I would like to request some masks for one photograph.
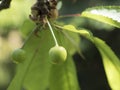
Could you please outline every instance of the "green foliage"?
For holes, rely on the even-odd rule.
[[[52,42],[50,43],[47,41],[52,41],[52,36],[51,38],[50,33],[48,30],[44,30],[40,32],[39,37],[37,36],[33,33],[30,35],[28,39],[25,43],[22,49],[25,50],[27,55],[26,58],[25,62],[21,64],[18,64],[17,71],[15,76],[8,89],[9,90],[21,90],[23,88],[30,90],[45,90],[48,86],[48,80],[49,72],[51,64],[49,63],[49,59],[48,52],[53,43]],[[46,36],[47,34],[47,38]],[[46,78],[43,78],[44,77]]]
[[[33,24],[33,22],[28,19],[26,20],[25,20],[20,29],[21,29],[21,33],[24,38],[27,38],[30,33],[31,33],[35,26],[35,24]]]
[[[103,63],[107,77],[109,83],[112,89],[113,90],[119,90],[120,88],[119,83],[120,85],[120,60],[118,58],[110,48],[106,45],[104,41],[98,38],[94,38],[94,43],[100,52],[103,60]]]
[[[21,90],[23,88],[30,90],[46,90],[44,89],[49,88],[49,84],[48,79],[49,81],[49,76],[51,64],[49,58],[49,50],[53,45],[54,44],[53,39],[49,30],[41,30],[39,34],[39,36],[37,36],[33,33],[31,34],[27,40],[22,48],[22,49],[26,51],[26,59],[23,63],[18,65],[17,71],[15,76],[13,80],[8,88],[8,90]],[[57,38],[62,42],[59,42],[60,45],[65,46],[65,45],[69,48],[66,48],[69,53],[69,51],[71,52],[68,45],[67,45],[68,43],[71,47],[71,43],[69,42],[65,43],[61,41],[63,41],[66,39],[63,37],[61,32],[56,32],[56,34]],[[76,87],[76,84],[72,84],[72,86]],[[75,73],[70,73],[74,75],[70,77],[72,77],[74,76]],[[77,83],[77,78],[75,77],[76,81],[75,83]],[[67,83],[70,81],[66,81]],[[69,60],[68,62],[70,62]],[[72,70],[74,70],[73,68]],[[46,78],[43,78],[44,77]]]
[[[104,23],[106,23],[116,27],[120,28],[120,16],[119,18],[120,14],[120,7],[118,6],[104,6],[100,7],[96,7],[90,8],[84,11],[81,16],[93,19],[100,21]]]
[[[68,57],[65,63],[64,63],[60,65],[52,65],[50,72],[50,80],[49,78],[50,86],[50,90],[80,90],[80,89],[77,82],[78,82],[77,79],[76,74],[76,70],[74,69],[76,69],[71,57],[71,56],[68,55]]]
[[[102,57],[104,66],[108,81],[110,85],[113,90],[119,90],[120,88],[119,86],[120,82],[119,84],[120,80],[120,60],[118,58],[110,48],[107,44],[103,43],[105,42],[101,40],[100,39],[93,36],[88,32],[85,30],[79,30],[75,29],[75,27],[71,25],[66,25],[68,26],[61,27],[62,29],[71,31],[79,34],[83,36],[94,43],[100,52],[100,53]]]
[[[119,86],[120,82],[120,61],[119,59],[109,47],[110,46],[108,46],[104,43],[105,42],[99,39],[94,37],[93,40],[93,42],[96,46],[100,52],[103,60],[103,63],[107,77],[108,81],[110,85],[113,90],[119,90],[120,88]],[[88,9],[82,13],[82,16],[90,18],[106,23],[114,26],[120,28],[120,7],[118,6],[104,6],[102,7],[97,7]]]
[[[21,89],[30,90],[44,90],[48,89],[53,90],[80,90],[77,79],[76,71],[73,60],[72,59],[72,55],[76,52],[78,52],[82,56],[81,52],[79,48],[79,41],[80,43],[79,35],[80,35],[86,38],[96,45],[102,57],[104,66],[108,81],[110,85],[113,90],[117,90],[120,89],[119,87],[120,71],[120,61],[107,44],[106,44],[100,39],[93,36],[92,33],[87,30],[83,29],[77,29],[72,25],[67,25],[61,26],[55,25],[54,31],[58,41],[59,45],[64,47],[67,50],[68,54],[67,60],[63,63],[59,65],[59,64],[52,65],[49,61],[50,61],[49,52],[50,48],[54,46],[53,38],[52,37],[50,32],[47,28],[39,30],[38,35],[38,36],[32,31],[30,29],[31,33],[28,37],[22,48],[26,53],[26,59],[23,63],[19,63],[17,67],[17,71],[15,76],[7,90],[23,90]],[[114,6],[115,7],[110,6],[112,7],[98,7],[92,8],[87,10],[82,13],[82,16],[98,20],[107,23],[116,27],[120,28],[120,20],[119,16],[120,11],[119,9],[120,7]],[[16,25],[19,24],[16,20],[12,23]],[[28,34],[28,32],[24,32],[26,37],[26,34]],[[15,15],[17,16],[19,13]],[[22,20],[19,18],[18,18],[18,19]],[[8,20],[9,21],[12,19]]]

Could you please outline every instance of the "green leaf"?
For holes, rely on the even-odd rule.
[[[92,37],[92,32],[91,34],[88,30],[84,29],[77,29],[72,25],[68,25],[62,26],[64,27],[58,26],[56,24],[56,27],[61,29],[75,33],[81,34],[80,35],[85,37],[89,39]]]
[[[66,25],[61,28],[63,29],[77,33],[79,33],[81,35],[86,36],[90,36],[90,34],[87,30],[83,29],[77,29],[72,25]]]
[[[63,32],[63,38],[62,36],[63,40],[64,44],[65,42],[66,48],[69,48],[71,50],[70,54],[72,54],[77,51],[84,59],[83,53],[82,55],[81,51],[79,47],[80,39],[80,38],[78,34],[76,34],[76,33],[80,33],[81,35],[86,36],[90,35],[88,31],[84,30],[79,30],[81,31],[76,30],[74,26],[72,25],[66,25],[62,27],[57,25],[56,26],[57,28],[62,29],[63,29],[62,34]],[[68,42],[72,44],[71,45],[67,44]],[[58,41],[60,41],[59,39]],[[70,31],[72,32],[69,32]],[[68,46],[69,46],[70,47],[68,47]],[[74,32],[75,32],[75,33],[74,33]]]
[[[96,7],[90,8],[82,12],[81,16],[93,19],[100,21],[104,23],[106,23],[116,27],[120,28],[120,6],[98,6],[100,7]]]
[[[45,89],[49,88],[49,76],[51,64],[49,60],[49,56],[48,51],[49,53],[50,48],[54,46],[53,38],[50,31],[48,30],[44,30],[44,29],[39,31],[38,36],[33,32],[32,33],[27,40],[22,48],[26,53],[26,58],[25,62],[18,64],[18,66],[16,74],[9,87],[8,86],[8,90],[23,90],[21,89],[30,90],[47,90]],[[59,41],[59,45],[60,45],[66,48],[66,49],[69,55],[71,51],[70,47],[74,48],[74,46],[70,44],[72,43],[65,40],[68,39],[64,37],[62,32],[57,30],[54,30],[56,36]],[[80,38],[77,35],[74,37]],[[64,44],[64,40],[66,41]],[[70,61],[69,59],[68,62]],[[73,51],[75,51],[74,49]]]
[[[50,78],[49,83],[50,81],[50,90],[80,90],[77,79],[76,70],[75,66],[71,57],[69,55],[68,58],[64,64],[56,65],[52,65],[50,73]]]
[[[103,40],[99,39],[94,37],[94,43],[100,52],[100,53],[102,57],[104,66],[108,81],[112,89],[113,90],[120,90],[120,60],[119,59],[109,47],[110,46],[107,46]]]
[[[51,64],[49,62],[49,58],[48,53],[49,49],[53,46],[53,38],[52,38],[50,33],[49,30],[43,30],[41,31],[40,32],[39,37],[37,36],[33,33],[28,37],[30,37],[25,43],[22,49],[25,50],[27,55],[26,58],[25,62],[23,63],[18,64],[18,66],[16,74],[13,80],[8,88],[8,90],[22,90],[23,87],[26,90],[45,90],[48,86],[48,78]]]
[[[34,22],[30,21],[32,20],[26,19],[28,20],[25,20],[20,29],[21,32],[23,37],[26,38],[28,37],[29,33],[31,33],[35,26]],[[29,27],[28,28],[28,26],[29,26]]]
[[[64,43],[66,49],[67,48],[71,50],[70,53],[69,51],[70,55],[72,55],[77,51],[80,53],[78,54],[82,53],[77,50],[79,50],[79,46],[80,40],[79,35],[75,34],[77,33],[69,32],[64,30],[60,31],[61,29],[63,29],[65,28],[57,25],[54,26],[57,27],[59,30],[60,28],[59,32],[61,32],[62,36],[60,39],[58,38],[57,38],[59,43]],[[64,40],[60,40],[61,38]],[[67,26],[66,24],[65,26]],[[70,43],[72,44],[69,44]],[[69,46],[69,47],[68,48],[68,46]]]
[[[77,33],[78,33],[86,38],[95,44],[98,49],[99,50],[102,57],[104,66],[108,81],[112,89],[113,90],[119,90],[120,88],[119,86],[120,82],[120,61],[119,59],[109,47],[106,43],[105,45],[105,42],[100,39],[97,38],[92,35],[92,34],[85,30],[77,30],[74,26],[70,25],[66,25],[63,27],[59,27],[59,28],[70,31]]]

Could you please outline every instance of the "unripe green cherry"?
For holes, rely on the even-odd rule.
[[[67,56],[67,52],[65,48],[61,46],[56,46],[52,47],[49,51],[49,55],[52,63],[55,64],[60,64],[66,61]]]
[[[16,63],[21,63],[25,60],[26,56],[26,52],[22,49],[15,49],[17,50],[13,51],[12,56],[13,61]]]

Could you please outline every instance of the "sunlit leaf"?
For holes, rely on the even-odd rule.
[[[87,38],[90,38],[92,35],[88,30],[84,29],[77,29],[72,25],[64,25],[63,27],[59,26],[55,26],[57,27],[64,30],[72,32],[77,33]]]
[[[120,6],[99,6],[101,7],[96,7],[90,8],[84,11],[83,12],[81,15],[81,16],[93,19],[100,21],[104,23],[106,23],[116,27],[120,28]]]
[[[105,42],[97,38],[94,38],[94,42],[96,46],[100,52],[100,53],[102,57],[104,66],[108,81],[112,89],[113,90],[119,90],[120,88],[119,84],[120,86],[120,60],[118,58],[114,53],[105,43]]]
[[[62,28],[73,32],[74,32],[78,33],[84,36],[90,35],[90,34],[87,30],[83,29],[77,29],[72,25],[66,25]]]
[[[59,28],[59,29],[63,29],[62,33],[63,32],[65,38],[68,38],[65,40],[70,41],[73,46],[73,48],[70,49],[73,49],[74,48],[74,49],[77,49],[75,51],[77,51],[84,58],[84,56],[82,54],[80,48],[79,48],[79,44],[78,43],[80,43],[80,37],[78,37],[78,34],[75,34],[75,33],[78,33],[84,36],[89,37],[90,36],[90,33],[87,30],[84,30],[84,29],[81,30],[81,29],[80,30],[77,30],[73,25],[66,25],[62,27],[61,26],[56,26],[57,28]],[[70,33],[69,31],[71,31]],[[76,32],[74,33],[74,32]],[[64,40],[66,42],[66,41]],[[77,36],[76,36],[77,35]],[[70,46],[70,45],[69,45]]]
[[[78,33],[94,43],[100,52],[100,53],[102,57],[104,66],[108,81],[112,89],[113,90],[119,90],[120,88],[119,86],[120,82],[120,61],[119,59],[110,48],[106,43],[105,45],[105,42],[93,36],[88,31],[82,30],[77,30],[74,26],[70,25],[67,25],[63,27],[59,27],[59,28],[70,31],[77,33]],[[85,31],[85,35],[84,33]]]
[[[64,37],[58,38],[58,41],[64,45],[64,47],[68,49],[69,51],[70,49],[69,54],[72,55],[77,51],[79,52],[80,55],[82,53],[80,52],[79,51],[79,47],[80,39],[78,35],[74,33],[64,31],[62,32],[63,36]],[[70,43],[72,44],[69,44]],[[69,47],[68,48],[68,46],[69,46]]]

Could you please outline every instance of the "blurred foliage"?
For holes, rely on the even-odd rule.
[[[11,80],[14,75],[15,71],[15,64],[12,63],[10,56],[11,52],[16,48],[20,47],[23,43],[24,39],[33,29],[35,25],[29,19],[30,9],[31,5],[36,1],[34,0],[12,0],[11,7],[8,9],[4,10],[0,12],[0,90],[5,90],[8,86],[8,84]],[[98,51],[92,43],[85,39],[86,38],[81,37],[81,40],[80,47],[85,57],[84,61],[77,53],[73,56],[76,64],[78,77],[80,84],[82,90],[110,90],[110,88],[107,81],[101,60],[100,53],[99,55]],[[61,23],[62,24],[70,24],[74,25],[78,28],[87,28],[87,29],[92,31],[94,35],[101,38],[106,41],[108,45],[110,45],[113,50],[114,50],[118,57],[120,57],[120,47],[119,49],[120,43],[120,32],[118,29],[103,23],[81,17],[74,16],[72,17],[60,17],[57,21]],[[60,0],[58,1],[62,1],[62,5],[59,11],[60,16],[68,15],[73,14],[80,13],[88,7],[106,5],[120,5],[120,0]]]

